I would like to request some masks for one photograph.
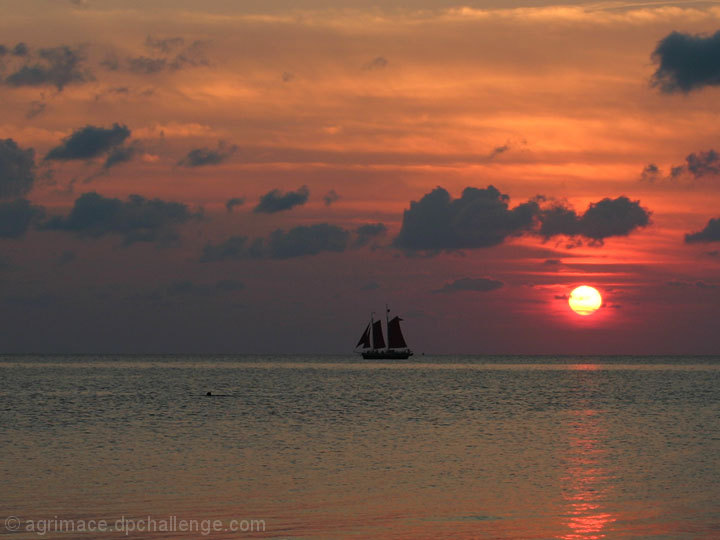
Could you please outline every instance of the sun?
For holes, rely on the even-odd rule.
[[[583,285],[576,288],[572,291],[568,300],[571,309],[581,316],[587,316],[592,314],[598,310],[602,304],[602,298],[598,290],[592,287]]]

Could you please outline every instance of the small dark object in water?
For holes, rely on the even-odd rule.
[[[206,394],[206,396],[212,396],[212,392],[210,391],[209,390]]]

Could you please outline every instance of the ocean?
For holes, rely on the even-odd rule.
[[[49,538],[275,538],[298,539],[372,538],[388,539],[477,538],[509,539],[720,538],[720,357],[418,357],[402,362],[370,362],[348,357],[248,356],[0,356],[0,534],[12,539]]]

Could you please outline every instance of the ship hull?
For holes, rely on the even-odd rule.
[[[398,360],[403,359],[407,359],[414,354],[412,351],[403,351],[381,350],[372,351],[361,352],[363,359],[371,359],[375,360],[386,359]]]

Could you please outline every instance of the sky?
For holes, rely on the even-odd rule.
[[[0,351],[11,353],[350,353],[372,314],[382,318],[385,305],[402,318],[408,344],[418,354],[717,354],[720,344],[717,320],[720,301],[720,43],[720,2],[579,2],[430,0],[374,3],[363,0],[248,1],[0,0]],[[593,285],[603,296],[603,306],[591,316],[579,316],[568,307],[568,295],[578,285]]]

